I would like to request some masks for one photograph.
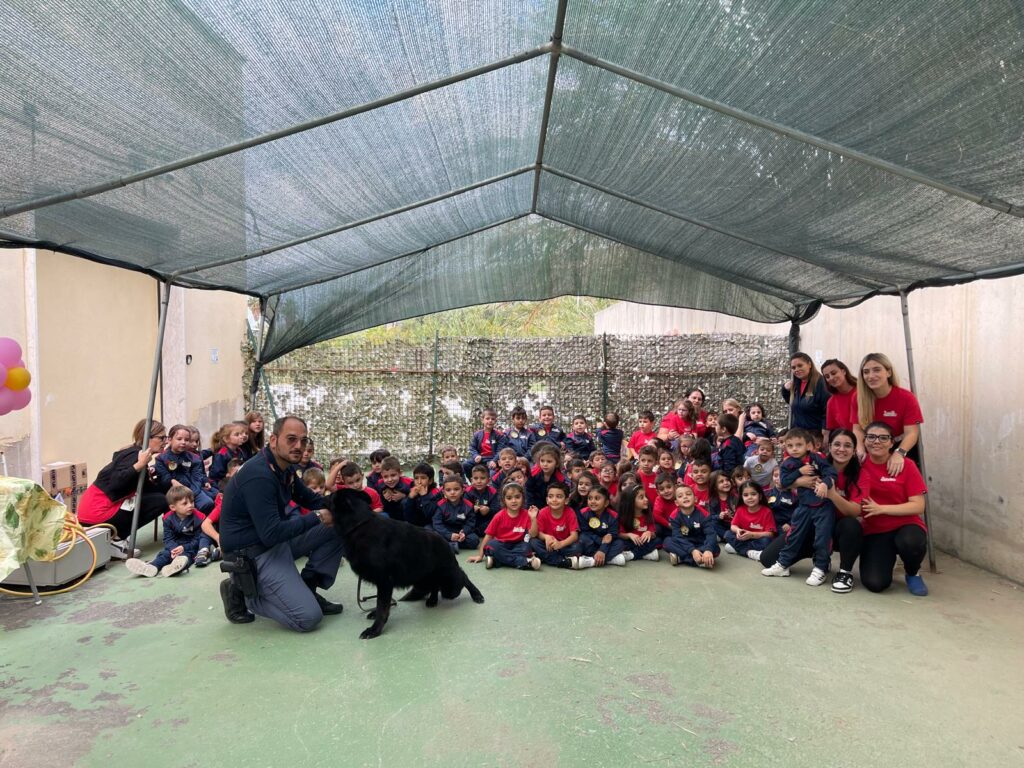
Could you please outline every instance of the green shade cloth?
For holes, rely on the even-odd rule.
[[[867,3],[862,0],[593,0],[370,0],[348,3],[307,0],[126,0],[115,5],[79,0],[46,3],[12,0],[0,18],[0,130],[3,134],[0,242],[51,247],[194,287],[234,290],[269,299],[265,362],[306,344],[400,318],[486,302],[580,293],[725,312],[771,323],[809,316],[820,303],[846,307],[870,295],[1022,272],[1024,265],[1024,12],[1011,0]],[[342,119],[123,185],[115,180],[362,106]],[[105,184],[111,189],[37,208],[39,199]]]

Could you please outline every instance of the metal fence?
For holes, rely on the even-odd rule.
[[[638,411],[650,408],[659,418],[689,387],[698,386],[707,394],[707,408],[716,411],[721,400],[731,396],[743,403],[764,402],[769,419],[785,424],[786,412],[777,390],[786,373],[786,338],[732,334],[674,336],[604,336],[508,339],[439,337],[429,344],[385,343],[323,344],[296,351],[265,367],[254,407],[269,416],[293,412],[307,420],[321,460],[338,454],[362,460],[374,449],[385,448],[409,463],[439,453],[442,446],[452,443],[463,454],[486,406],[495,408],[503,425],[513,407],[523,405],[533,422],[542,403],[554,406],[559,424],[568,430],[573,415],[583,413],[592,423],[610,409],[619,413],[626,434],[635,428]]]

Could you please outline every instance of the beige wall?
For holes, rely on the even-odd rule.
[[[149,276],[47,251],[37,251],[32,264],[27,250],[4,250],[0,254],[0,334],[23,340],[36,324],[39,341],[37,359],[26,361],[39,367],[31,388],[39,407],[38,428],[33,428],[31,408],[0,418],[0,445],[13,444],[8,454],[8,468],[11,475],[36,478],[30,447],[38,449],[38,462],[87,461],[91,478],[107,463],[113,451],[129,443],[135,422],[145,416],[157,333],[158,307],[157,282]],[[207,440],[214,424],[240,417],[243,410],[241,341],[245,326],[246,297],[228,293],[174,289],[168,318],[163,375],[167,392],[157,395],[156,418],[198,424]],[[211,362],[210,348],[218,349],[218,363]],[[193,354],[193,363],[186,367],[184,354]]]
[[[662,307],[626,302],[619,302],[595,314],[595,333],[657,335],[688,333],[743,333],[763,335],[787,335],[789,328],[788,324],[756,323],[748,320],[714,312],[670,307]]]
[[[1024,276],[914,292],[909,299],[918,393],[925,419],[924,438],[933,536],[938,547],[985,568],[1024,583],[1024,486],[1019,482],[1018,461],[1024,450],[1024,359],[1019,350],[1019,329],[1024,328],[1024,306],[1017,299],[1024,291]],[[904,384],[909,386],[900,302],[893,297],[877,297],[849,310],[824,309],[802,329],[801,349],[819,361],[837,356],[855,371],[866,352],[878,351],[890,356]],[[599,314],[594,326],[597,332],[622,333],[709,332],[723,328],[704,313],[630,305],[620,308],[616,305]],[[760,333],[759,324],[731,318],[726,326],[730,331]],[[787,324],[768,327],[786,334]]]

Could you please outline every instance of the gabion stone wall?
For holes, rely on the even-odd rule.
[[[294,413],[308,420],[320,460],[342,454],[362,461],[370,451],[384,447],[406,462],[415,462],[451,443],[464,453],[484,407],[494,407],[504,425],[513,406],[523,405],[534,420],[540,404],[552,404],[560,425],[569,430],[572,415],[582,412],[592,423],[607,410],[618,411],[626,434],[635,429],[637,412],[649,408],[659,417],[689,388],[697,385],[707,393],[707,408],[718,411],[721,400],[731,396],[743,403],[763,401],[770,421],[783,425],[788,415],[777,390],[787,374],[786,338],[735,334],[677,336],[600,336],[536,339],[442,338],[433,343],[414,345],[397,342],[339,347],[323,344],[296,351],[272,363],[264,370],[277,414]],[[264,387],[260,388],[254,406],[270,415]]]

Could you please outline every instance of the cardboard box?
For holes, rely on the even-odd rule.
[[[41,486],[52,497],[61,496],[64,503],[71,512],[77,514],[78,502],[88,486],[87,471],[87,463],[56,462],[42,466]]]

